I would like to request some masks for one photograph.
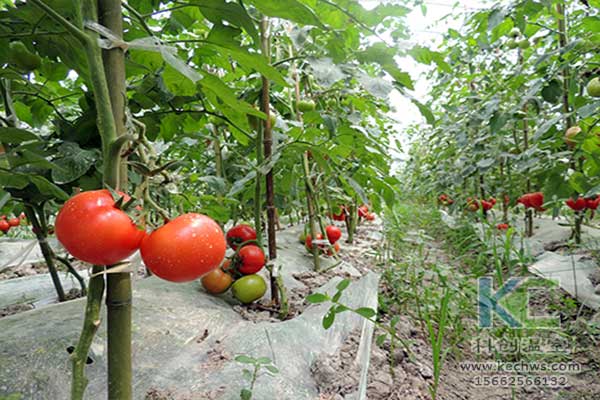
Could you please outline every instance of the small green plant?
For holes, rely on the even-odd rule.
[[[426,323],[429,341],[432,348],[433,376],[433,382],[429,388],[432,399],[436,400],[439,383],[439,379],[441,374],[443,363],[448,352],[449,348],[444,349],[444,336],[448,323],[448,314],[450,301],[452,292],[448,289],[446,289],[441,299],[439,308],[430,311],[426,308],[427,311],[424,314],[424,319]],[[437,330],[434,328],[437,322]]]
[[[377,343],[382,344],[386,337],[389,335],[392,341],[400,342],[411,357],[412,355],[407,342],[397,334],[396,325],[399,320],[395,318],[394,322],[388,325],[380,323],[377,319],[377,311],[372,308],[367,307],[351,308],[341,303],[340,299],[345,289],[350,285],[351,281],[347,279],[343,279],[336,286],[337,292],[332,296],[321,293],[313,293],[305,298],[309,303],[316,304],[320,303],[331,302],[331,306],[324,316],[322,322],[324,329],[329,329],[333,324],[337,314],[347,311],[358,315],[366,319],[374,324],[378,327],[386,332],[377,338]]]
[[[279,373],[279,369],[275,366],[270,358],[266,357],[254,358],[247,355],[239,355],[235,357],[235,361],[249,366],[251,368],[244,368],[242,371],[243,378],[249,383],[249,387],[241,389],[240,396],[241,400],[251,400],[253,396],[253,391],[257,380],[263,371],[268,375],[272,376]]]

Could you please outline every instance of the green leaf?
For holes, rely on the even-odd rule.
[[[249,370],[244,368],[242,371],[242,375],[246,380],[251,381],[252,379],[252,375],[253,375],[251,371]]]
[[[558,103],[562,95],[562,86],[561,82],[556,79],[553,79],[546,84],[542,90],[541,93],[544,100],[554,104]]]
[[[64,142],[59,148],[59,158],[54,161],[55,167],[52,171],[52,178],[55,183],[60,184],[68,183],[73,181],[84,175],[95,163],[97,160],[99,155],[97,151],[81,149],[78,144],[71,142]]]
[[[67,200],[70,196],[59,187],[45,178],[41,176],[30,176],[30,180],[38,189],[41,193],[45,194],[49,194],[54,197],[60,200]]]
[[[387,336],[386,334],[380,334],[382,335],[378,335],[376,339],[376,345],[379,347],[383,346],[384,343]]]
[[[343,291],[350,285],[351,281],[348,279],[343,279],[336,285],[336,289],[339,291]]]
[[[247,33],[251,36],[255,44],[259,44],[259,35],[254,23],[243,6],[236,2],[226,2],[223,0],[201,0],[203,2],[195,3],[206,18],[214,24],[221,24],[223,20],[227,21],[235,26],[245,29]]]
[[[591,185],[588,180],[582,172],[576,171],[569,178],[569,183],[572,188],[578,193],[582,194],[587,192],[591,187]]]
[[[27,123],[28,125],[32,126],[34,125],[33,121],[33,117],[30,108],[26,105],[20,102],[16,101],[13,105],[15,110],[15,112],[19,120],[20,120]]]
[[[0,171],[0,186],[5,187],[20,189],[25,188],[30,182],[27,175],[21,174],[17,174],[1,170]]]
[[[261,357],[256,360],[259,364],[268,364],[272,363],[272,360],[270,358],[266,357]]]
[[[260,118],[265,119],[266,118],[265,114],[251,106],[251,105],[243,101],[239,100],[235,94],[222,80],[215,76],[210,74],[205,74],[203,78],[197,83],[202,86],[202,87],[211,91],[233,109],[247,114],[259,116]]]
[[[245,355],[239,355],[235,357],[235,361],[246,364],[255,364],[257,360],[249,356]]]
[[[267,365],[263,367],[272,374],[277,374],[279,373],[279,369],[276,367],[272,365]]]
[[[241,400],[251,400],[252,398],[252,393],[250,390],[246,389],[242,389],[240,393]]]
[[[192,96],[196,94],[196,86],[193,81],[188,78],[175,69],[169,65],[167,65],[161,75],[166,86],[169,91],[174,94],[180,96]]]
[[[247,1],[252,4],[262,13],[272,17],[276,17],[296,22],[302,25],[310,25],[323,27],[321,22],[313,10],[306,5],[296,0],[279,0],[275,1],[253,0]]]
[[[355,310],[356,313],[368,319],[369,319],[377,315],[376,311],[371,308],[363,307],[362,307]]]
[[[306,300],[310,303],[314,304],[321,303],[325,302],[329,300],[329,296],[326,295],[321,293],[313,293],[306,297]]]
[[[0,127],[0,142],[12,144],[19,144],[23,142],[30,141],[39,139],[37,135],[31,132],[24,129],[15,128],[9,127]]]
[[[324,317],[322,321],[322,325],[325,330],[326,328],[326,330],[330,328],[335,320],[335,316],[336,314],[331,308]]]

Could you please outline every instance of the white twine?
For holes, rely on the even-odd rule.
[[[118,37],[110,30],[94,21],[85,21],[85,27],[99,34],[105,38],[98,38],[99,46],[104,49],[122,48],[124,52],[129,49],[133,49],[157,52],[161,54],[165,62],[182,74],[195,83],[202,78],[202,75],[185,63],[184,61],[177,57],[177,47],[164,45],[158,38],[150,37],[139,38],[129,42],[124,41]]]

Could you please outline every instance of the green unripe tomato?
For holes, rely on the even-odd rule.
[[[331,98],[327,100],[326,104],[328,108],[335,108],[337,105],[337,100],[335,98]]]
[[[518,42],[518,46],[522,49],[526,49],[530,47],[530,44],[528,40],[526,39],[524,39]]]
[[[514,49],[518,47],[518,43],[513,39],[509,39],[506,43],[507,47],[510,49]]]
[[[298,110],[302,112],[306,112],[315,110],[316,106],[315,102],[312,100],[300,100],[298,103]]]
[[[305,244],[307,235],[306,232],[302,232],[299,236],[299,241],[301,244]]]
[[[598,77],[597,77],[593,79],[587,84],[587,93],[592,97],[600,97],[600,78]]]
[[[41,63],[41,58],[37,54],[30,52],[27,48],[22,42],[18,41],[14,41],[9,44],[10,49],[9,58],[11,63],[15,65],[18,68],[27,71],[27,72],[32,71],[40,67]]]
[[[254,274],[247,275],[235,281],[232,286],[232,290],[234,297],[244,304],[249,304],[261,298],[266,292],[267,288],[265,280],[261,276]]]
[[[516,38],[520,36],[521,34],[521,33],[519,29],[515,27],[509,32],[509,36],[512,38]]]

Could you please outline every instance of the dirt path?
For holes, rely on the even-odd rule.
[[[447,352],[440,371],[437,399],[450,400],[519,399],[546,400],[600,400],[600,384],[597,380],[597,373],[600,363],[600,317],[589,310],[573,304],[574,300],[563,291],[551,297],[543,293],[531,302],[553,310],[562,320],[562,329],[558,332],[513,330],[509,329],[481,330],[478,325],[475,301],[461,309],[455,302],[448,314],[460,319],[460,323],[451,323],[446,329],[442,351]],[[402,298],[402,289],[410,290],[410,285],[397,284],[398,280],[409,279],[410,273],[401,270],[414,270],[421,287],[437,285],[440,273],[434,271],[436,267],[442,270],[441,274],[454,286],[476,288],[476,280],[467,276],[470,266],[453,252],[444,236],[444,229],[433,229],[430,236],[422,231],[407,237],[409,245],[403,248],[403,261],[384,268],[378,265],[374,256],[368,260],[372,268],[383,273],[380,290],[380,322],[387,325],[396,316],[396,334],[409,346],[409,351],[396,342],[393,347],[388,337],[379,347],[374,339],[371,352],[367,396],[368,400],[432,400],[431,390],[435,381],[434,351],[426,323],[409,304],[409,298]],[[313,366],[313,371],[322,391],[321,399],[341,400],[352,397],[358,387],[358,370],[354,357],[358,349],[358,341],[354,335],[347,339],[341,351],[333,357],[318,359]],[[555,368],[572,370],[553,372],[525,372],[523,368]],[[520,346],[520,355],[509,351],[499,354],[498,349],[510,344]],[[540,342],[543,350],[528,352],[524,346]],[[375,338],[386,333],[383,329],[377,328]],[[548,352],[549,346],[560,346],[560,350]],[[422,304],[419,306],[435,308],[435,304]],[[509,369],[522,369],[517,373]],[[433,323],[434,332],[439,328]],[[363,233],[361,241],[368,236]]]

